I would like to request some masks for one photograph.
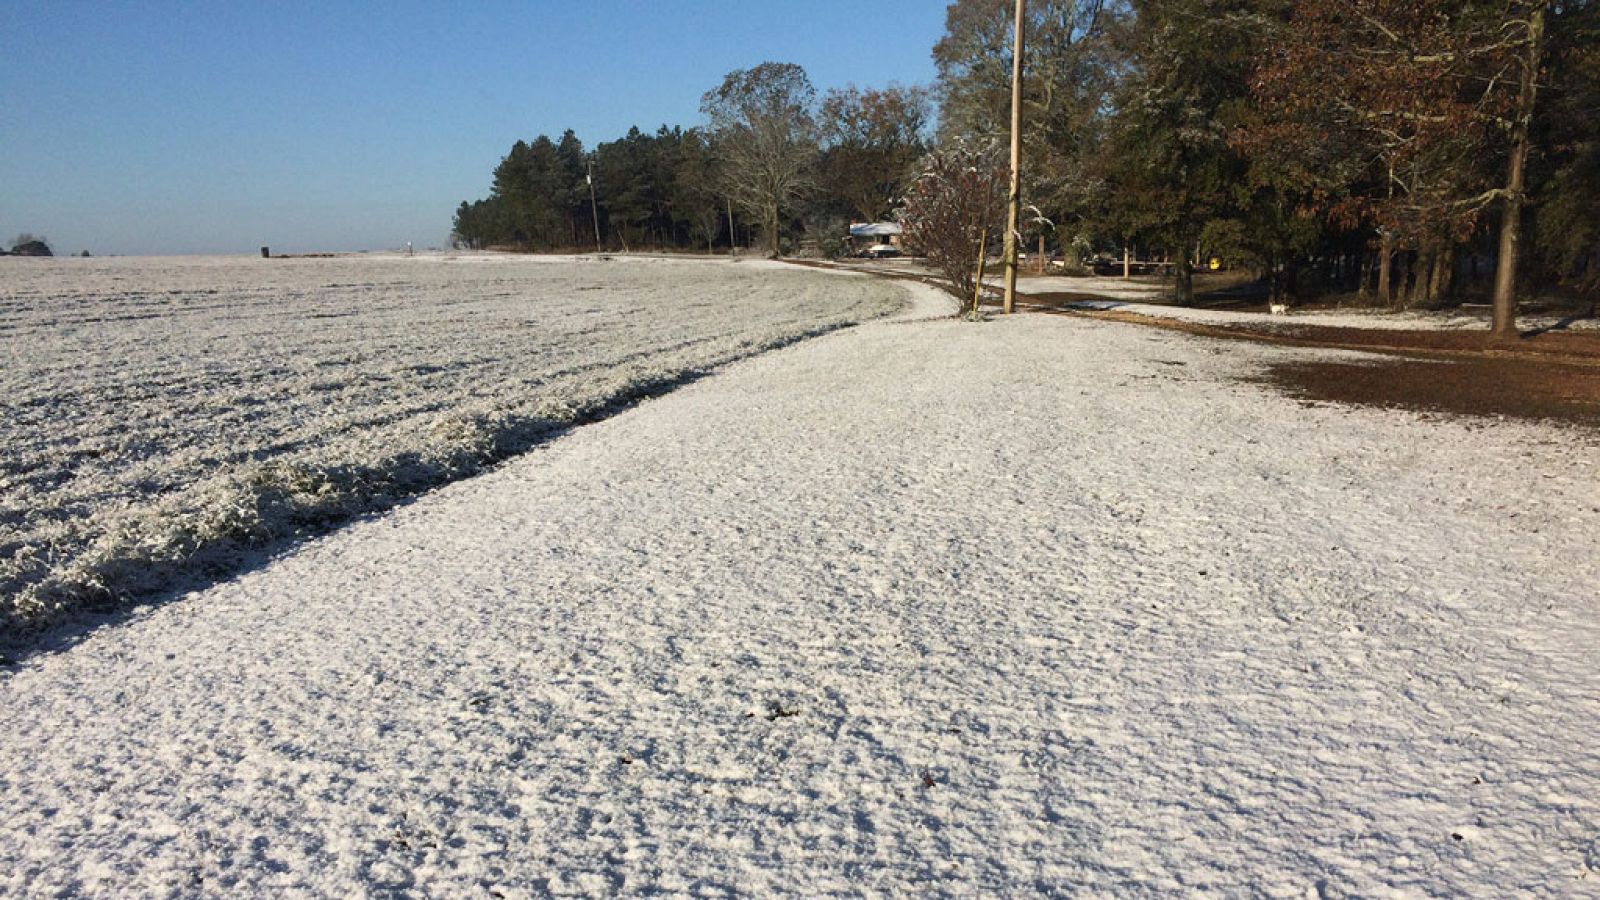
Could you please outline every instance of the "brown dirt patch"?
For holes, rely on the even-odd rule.
[[[1522,358],[1492,357],[1446,361],[1428,361],[1395,357],[1370,362],[1328,361],[1280,363],[1270,366],[1264,380],[1293,396],[1311,400],[1449,414],[1559,421],[1594,428],[1600,427],[1600,367]]]
[[[1560,421],[1589,428],[1600,428],[1600,334],[1555,332],[1498,341],[1486,331],[1389,330],[1303,325],[1207,325],[1112,311],[1061,311],[1057,314],[1086,315],[1218,338],[1304,347],[1358,350],[1382,355],[1371,361],[1306,361],[1271,365],[1264,381],[1305,400],[1464,415]]]

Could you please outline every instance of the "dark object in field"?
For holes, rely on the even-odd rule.
[[[261,246],[261,252],[262,258],[270,258],[270,248],[267,246]]]
[[[781,718],[787,718],[799,715],[799,709],[785,706],[778,700],[769,700],[766,704],[767,710],[760,715],[768,721],[775,721]],[[752,711],[744,713],[746,718],[753,718],[758,714]]]
[[[11,255],[37,257],[49,257],[53,256],[51,249],[42,240],[31,240],[14,246],[11,251]]]

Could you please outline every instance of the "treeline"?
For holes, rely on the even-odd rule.
[[[612,245],[685,246],[716,232],[719,198],[701,189],[695,175],[695,160],[704,156],[706,146],[698,133],[664,126],[651,136],[634,127],[623,139],[600,145],[591,153],[570,129],[555,141],[542,135],[530,142],[518,141],[494,171],[493,190],[488,198],[459,206],[455,220],[455,237],[460,243],[474,247],[502,245],[538,250],[595,246],[597,211],[602,240]],[[591,202],[590,177],[605,187],[604,200]]]
[[[924,88],[836,89],[819,98],[802,68],[794,65],[771,63],[732,73],[702,100],[708,124],[690,129],[663,126],[651,135],[634,128],[623,138],[588,149],[570,129],[556,139],[541,135],[530,142],[518,141],[495,169],[490,196],[457,207],[453,238],[459,246],[544,250],[603,247],[609,249],[702,249],[759,244],[772,253],[789,251],[797,240],[811,240],[820,254],[836,252],[851,220],[874,220],[890,214],[918,160],[928,149],[932,118],[931,94]]]
[[[1214,255],[1257,268],[1280,294],[1361,290],[1400,306],[1439,303],[1522,283],[1593,294],[1600,283],[1600,38],[1594,3],[1528,0],[1030,0],[1025,68],[1024,194],[1041,211],[1051,242],[1070,251],[1131,245],[1171,260],[1180,299],[1190,299],[1192,264]],[[1011,0],[960,0],[949,7],[946,34],[934,49],[943,100],[943,138],[1003,140],[1008,134]]]
[[[1595,3],[1551,0],[1029,0],[1024,75],[1024,240],[1061,252],[1070,266],[1092,254],[1134,252],[1169,262],[1180,301],[1191,300],[1195,264],[1214,257],[1259,271],[1276,296],[1359,291],[1396,305],[1434,304],[1534,285],[1593,297],[1600,285],[1600,35]],[[593,246],[597,221],[603,247],[710,248],[757,241],[776,254],[809,239],[821,253],[834,251],[848,221],[892,216],[914,179],[933,168],[929,150],[1003,144],[1008,134],[1013,0],[960,0],[949,5],[945,33],[933,49],[939,79],[933,88],[842,89],[820,98],[799,66],[771,63],[733,73],[702,98],[703,125],[630,135],[587,152],[573,133],[516,144],[495,171],[492,193],[457,210],[456,237],[463,244],[541,249]],[[929,129],[936,98],[939,128]]]
[[[8,255],[25,256],[39,256],[48,257],[54,255],[45,238],[36,236],[30,233],[24,232],[15,237],[12,241],[9,253],[4,249],[4,245],[0,243],[0,256]],[[87,250],[82,254],[88,256]]]

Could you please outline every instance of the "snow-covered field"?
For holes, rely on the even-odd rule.
[[[0,678],[0,893],[166,896],[926,895],[945,896],[1600,896],[1600,493],[1595,435],[1536,424],[1305,405],[1246,379],[1270,362],[1333,355],[1064,317],[1019,316],[976,326],[952,321],[876,322],[763,355],[545,444],[500,468],[309,544],[273,564],[100,631],[63,653],[32,657]]]
[[[900,303],[896,289],[874,282],[840,292],[837,278],[775,264],[630,259],[598,260],[484,256],[297,258],[0,259],[0,625],[0,645],[9,631],[57,619],[77,606],[169,587],[196,573],[227,572],[247,549],[386,505],[524,449],[563,425],[754,351],[880,314]]]

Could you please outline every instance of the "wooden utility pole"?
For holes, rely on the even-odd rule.
[[[1016,283],[1018,271],[1018,235],[1020,215],[1020,191],[1022,81],[1024,42],[1025,0],[1016,0],[1015,9],[1014,42],[1012,77],[1010,140],[1010,175],[1007,220],[1004,244],[1005,279],[1003,310],[1006,315],[1014,312]]]
[[[588,165],[586,176],[591,197],[591,206],[595,235],[597,254],[603,252],[600,225],[598,219],[597,203],[593,175],[592,161]]]

